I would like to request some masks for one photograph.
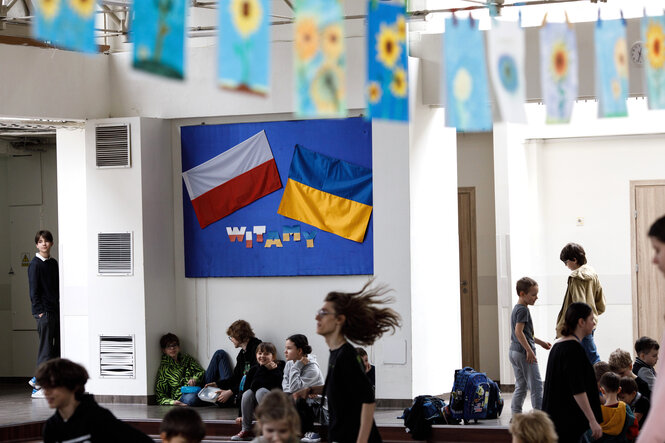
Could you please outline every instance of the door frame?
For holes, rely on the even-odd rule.
[[[638,296],[637,277],[637,244],[636,231],[637,227],[636,222],[637,212],[635,195],[636,189],[641,186],[665,186],[665,180],[630,180],[630,226],[631,248],[631,281],[632,303],[633,337],[633,343],[639,336]]]
[[[477,276],[477,237],[476,206],[476,187],[458,187],[458,199],[460,194],[469,194],[470,215],[469,219],[470,225],[469,227],[470,235],[471,279],[471,308],[472,313],[471,317],[473,333],[471,338],[473,351],[471,356],[472,366],[475,370],[480,370],[479,344],[479,324]],[[465,349],[462,342],[462,350]],[[460,285],[461,283],[461,274],[460,276]]]

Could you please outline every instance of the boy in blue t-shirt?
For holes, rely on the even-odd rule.
[[[531,401],[533,409],[542,409],[543,386],[535,353],[535,343],[548,350],[552,345],[535,337],[533,325],[528,306],[534,304],[538,297],[539,288],[536,281],[528,277],[523,277],[516,283],[516,291],[518,295],[518,303],[514,306],[511,316],[511,340],[509,358],[515,374],[515,389],[511,404],[511,408],[513,415],[521,413],[524,400],[528,389],[531,393]]]

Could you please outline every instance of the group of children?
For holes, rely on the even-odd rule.
[[[634,441],[649,412],[649,399],[657,377],[654,367],[658,359],[659,344],[652,338],[642,337],[635,342],[636,357],[634,362],[629,352],[619,349],[611,353],[608,362],[601,361],[593,341],[593,334],[598,316],[605,311],[604,297],[596,274],[587,264],[582,246],[572,243],[565,246],[560,258],[572,272],[568,282],[568,286],[561,313],[557,322],[557,339],[561,334],[561,326],[567,309],[573,304],[587,304],[590,308],[590,329],[576,339],[582,346],[595,372],[602,414],[602,424],[598,419],[602,434],[601,441]],[[524,416],[522,408],[527,391],[531,391],[531,402],[535,412],[543,408],[543,386],[536,358],[536,344],[549,351],[551,343],[535,338],[533,324],[528,307],[534,304],[538,298],[538,283],[527,276],[517,282],[516,288],[518,302],[513,309],[511,317],[511,342],[509,358],[515,374],[515,389],[512,401],[512,413],[511,430],[515,441],[532,441],[544,442],[557,441],[553,423],[547,413],[537,412]],[[520,430],[524,427],[529,427],[541,437],[531,440]],[[589,441],[595,441],[591,428],[583,437]],[[554,437],[548,438],[550,426]]]

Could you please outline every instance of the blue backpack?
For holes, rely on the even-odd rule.
[[[488,406],[492,381],[487,377],[485,373],[477,372],[472,367],[467,367],[455,371],[455,379],[450,398],[450,410],[454,419],[463,419],[466,424],[471,420],[485,419],[488,415]]]

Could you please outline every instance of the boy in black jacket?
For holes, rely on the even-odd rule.
[[[58,262],[50,254],[53,243],[53,236],[49,230],[39,230],[35,236],[35,243],[38,251],[28,266],[29,289],[33,316],[36,320],[39,339],[39,346],[36,367],[48,360],[60,356],[59,294],[59,275]],[[32,398],[44,398],[43,394],[34,377],[28,383],[33,387]]]
[[[69,360],[57,358],[43,363],[38,369],[36,375],[37,384],[41,385],[50,408],[56,408],[55,414],[45,422],[43,433],[44,443],[52,443],[68,441],[83,441],[95,443],[114,442],[122,442],[153,443],[153,440],[138,430],[119,420],[108,410],[99,406],[92,395],[84,393],[84,386],[89,377],[85,368]]]

